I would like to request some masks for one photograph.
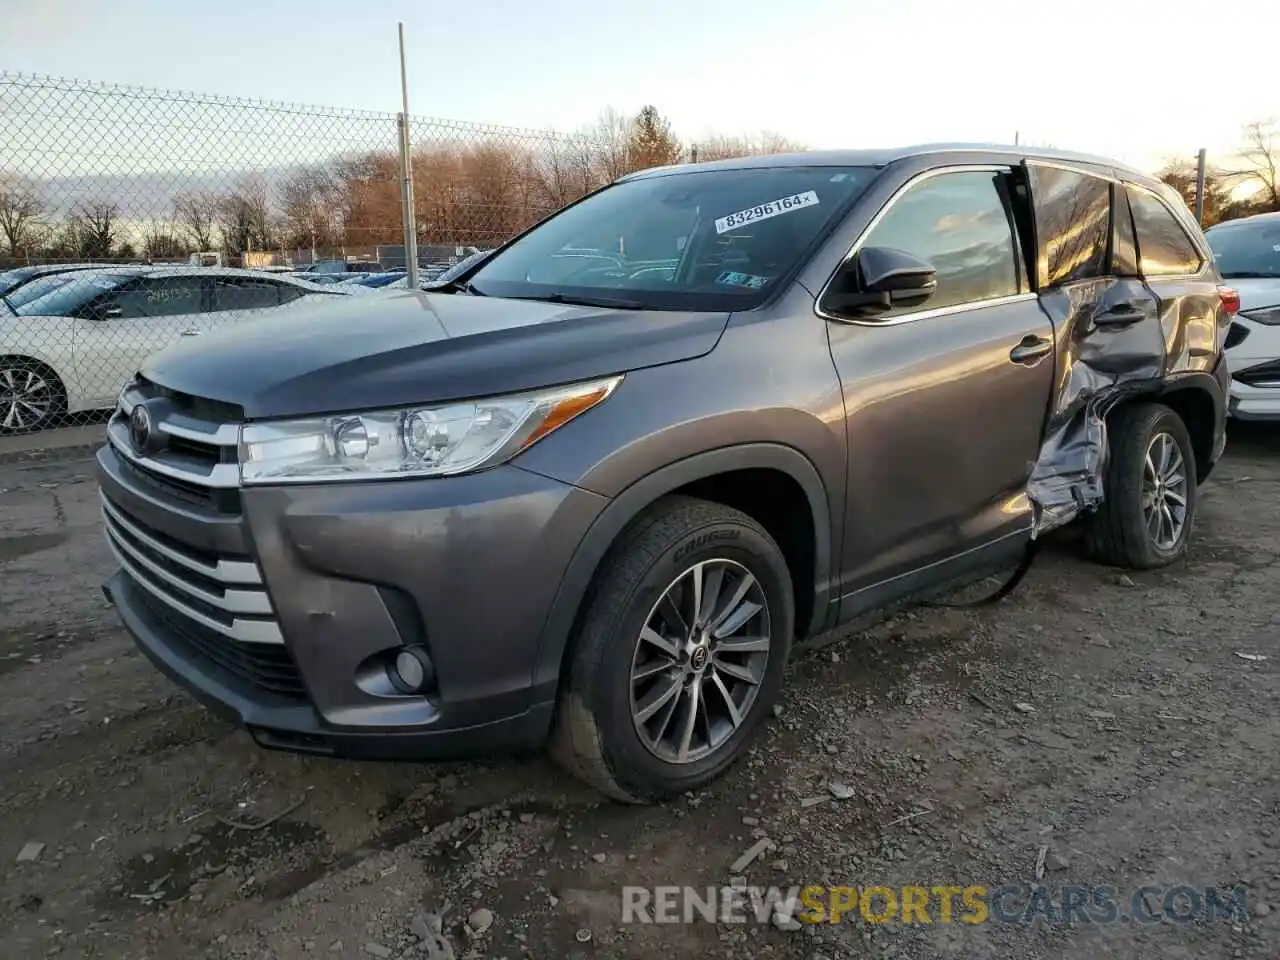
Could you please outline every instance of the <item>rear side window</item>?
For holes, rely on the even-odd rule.
[[[1019,282],[1013,234],[1004,200],[996,185],[999,177],[1008,175],[992,171],[947,173],[927,178],[904,192],[862,242],[861,247],[887,247],[904,251],[932,264],[937,272],[937,290],[925,304],[875,315],[877,322],[904,313],[935,309],[1018,294]]]
[[[1136,231],[1140,266],[1145,277],[1193,274],[1199,271],[1203,261],[1200,254],[1173,212],[1155,195],[1144,190],[1130,187],[1128,191]]]
[[[1110,185],[1107,181],[1075,171],[1032,164],[1030,170],[1038,243],[1039,274],[1042,287],[1050,287],[1105,276],[1107,272],[1107,255],[1110,226]]]
[[[220,278],[214,282],[214,309],[218,311],[250,310],[276,306],[280,303],[280,286],[272,282],[251,278]]]

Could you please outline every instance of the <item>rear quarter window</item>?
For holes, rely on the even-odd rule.
[[[1197,274],[1203,262],[1201,255],[1176,216],[1159,197],[1140,188],[1129,187],[1128,192],[1136,234],[1140,268],[1145,277]]]

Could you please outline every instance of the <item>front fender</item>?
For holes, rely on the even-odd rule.
[[[814,465],[799,451],[781,444],[755,443],[721,448],[692,456],[659,468],[633,483],[612,499],[584,534],[567,568],[542,630],[532,678],[534,703],[554,698],[564,656],[582,601],[607,551],[628,523],[659,498],[695,481],[728,472],[746,469],[772,469],[786,474],[804,490],[814,521],[815,569],[815,597],[810,632],[824,628],[830,595],[832,543],[832,526],[826,490]]]

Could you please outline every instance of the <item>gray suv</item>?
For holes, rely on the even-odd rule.
[[[1236,296],[1222,285],[1199,229],[1175,194],[1146,176],[1097,158],[996,147],[961,146],[762,157],[649,170],[626,177],[553,215],[436,290],[347,300],[273,323],[211,334],[153,357],[123,390],[98,461],[106,535],[121,567],[104,588],[145,655],[198,698],[244,725],[261,746],[334,756],[409,759],[473,756],[549,742],[562,763],[613,797],[638,802],[706,784],[742,753],[778,694],[792,643],[872,610],[1020,563],[1044,532],[1077,521],[1099,560],[1139,569],[1167,564],[1185,553],[1198,489],[1223,450],[1226,373],[1221,346]]]

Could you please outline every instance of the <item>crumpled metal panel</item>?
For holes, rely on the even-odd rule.
[[[1033,538],[1067,523],[1082,513],[1095,508],[1104,498],[1103,478],[1108,456],[1106,412],[1128,396],[1151,391],[1166,374],[1166,326],[1154,299],[1139,280],[1104,279],[1045,292],[1040,299],[1055,328],[1055,382],[1044,440],[1029,482],[1028,493],[1036,508]],[[1126,302],[1141,310],[1146,305],[1142,318],[1127,326],[1099,326],[1095,318]],[[1180,318],[1172,318],[1173,341],[1183,340]],[[1166,302],[1176,311],[1177,299]]]

